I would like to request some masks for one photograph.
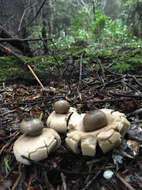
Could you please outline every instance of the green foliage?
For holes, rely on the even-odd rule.
[[[72,19],[72,23],[71,30],[72,34],[76,41],[77,40],[82,40],[82,39],[86,40],[90,37],[92,30],[93,14],[91,8],[92,7],[87,6],[85,8],[76,13],[76,14]]]
[[[27,29],[30,34],[30,37],[33,38],[37,38],[41,36],[41,32],[42,28],[40,25],[34,25],[36,26],[28,27]]]
[[[108,17],[101,12],[100,10],[96,10],[95,12],[94,19],[92,23],[93,31],[92,31],[94,34],[96,39],[99,38],[99,39],[101,38],[103,33],[104,33],[104,29],[105,29],[107,24],[109,21],[109,17]]]
[[[125,19],[117,19],[113,20],[109,17],[104,14],[101,10],[96,10],[93,12],[92,4],[85,4],[80,8],[72,7],[74,6],[69,7],[69,3],[71,6],[73,2],[70,0],[66,1],[61,1],[61,3],[58,2],[54,8],[60,10],[54,18],[58,25],[58,31],[55,30],[54,39],[54,43],[59,51],[59,52],[64,51],[66,52],[66,55],[58,55],[58,63],[54,60],[52,56],[44,57],[44,61],[36,67],[38,70],[46,68],[47,64],[52,68],[57,64],[61,67],[63,66],[63,62],[64,56],[72,56],[76,59],[80,59],[80,55],[85,52],[86,58],[84,58],[84,62],[90,69],[93,58],[96,62],[100,61],[100,56],[113,62],[113,65],[111,69],[121,72],[125,72],[129,70],[132,70],[141,65],[141,54],[138,56],[133,55],[134,52],[128,50],[129,53],[125,52],[123,55],[123,51],[117,55],[117,52],[127,48],[131,50],[135,49],[142,48],[142,41],[137,39],[130,31],[129,28],[135,26],[130,23],[130,26],[126,25],[124,20],[127,21],[134,16],[135,16],[134,12],[138,7],[140,0],[121,0],[124,11],[123,12]],[[36,27],[36,26],[32,28],[32,37],[37,37],[41,36],[41,26]],[[51,51],[55,48],[53,44],[49,42],[49,48]],[[43,46],[42,42],[38,42],[35,49]],[[71,27],[67,22],[71,20]],[[96,63],[96,70],[98,70],[98,66]],[[129,15],[127,10],[131,10]],[[35,58],[35,63],[38,59],[40,58]],[[68,9],[68,15],[66,13]],[[67,24],[69,25],[67,29]],[[135,54],[138,55],[138,52]],[[64,20],[65,22],[61,22]]]
[[[119,72],[122,73],[126,71],[130,70],[131,66],[132,65],[125,63],[127,62],[122,61],[121,62],[117,62],[113,65],[111,69]]]
[[[4,80],[8,78],[12,78],[13,76],[13,74],[14,76],[16,71],[17,73],[17,68],[16,68],[18,65],[18,64],[14,58],[14,57],[7,56],[5,57],[0,57],[0,80]],[[15,67],[14,66],[15,64]]]
[[[103,14],[100,10],[96,10],[94,15],[91,9],[88,9],[88,11],[80,11],[73,20],[72,25],[73,35],[76,41],[77,40],[83,40],[88,42],[88,46],[84,48],[84,49],[88,56],[91,56],[95,54],[99,56],[102,54],[103,58],[106,54],[112,61],[113,59],[113,65],[111,69],[120,72],[125,72],[129,70],[132,70],[137,67],[141,65],[140,60],[141,54],[139,58],[137,58],[130,53],[129,51],[129,55],[125,56],[125,54],[120,55],[120,53],[118,57],[117,53],[114,57],[112,51],[115,49],[116,52],[120,50],[120,49],[135,48],[142,47],[142,41],[137,39],[135,36],[133,36],[128,27],[124,24],[122,20],[118,19],[113,20],[109,17]],[[91,15],[90,19],[87,15]]]
[[[82,40],[83,39],[88,41],[92,47],[94,44],[95,48],[99,43],[100,47],[102,47],[106,48],[107,47],[112,47],[112,45],[118,45],[122,43],[125,43],[131,40],[133,40],[133,36],[132,35],[129,31],[127,26],[123,24],[121,20],[118,19],[114,20],[113,20],[109,17],[103,14],[100,10],[96,10],[94,14],[93,14],[92,10],[88,8],[88,12],[83,10],[78,13],[72,21],[72,33],[75,39],[80,40],[78,39]],[[88,16],[91,15],[91,17]]]
[[[63,35],[63,36],[56,38],[54,38],[54,43],[58,49],[63,49],[70,48],[70,45],[75,42],[75,38],[74,40],[73,36],[68,36],[70,35],[66,36]],[[52,47],[54,48],[53,45]]]
[[[106,24],[105,28],[104,29],[104,34],[103,38],[104,40],[106,39],[110,40],[110,44],[114,44],[115,45],[123,43],[129,41],[132,37],[132,35],[130,34],[128,29],[126,25],[123,24],[121,20],[117,20],[119,19],[113,21],[110,19],[109,19]]]
[[[111,68],[111,69],[122,73],[123,72],[130,71],[134,71],[141,74],[142,64],[142,50],[139,48],[133,48],[135,47],[131,48],[129,46],[129,49],[125,49],[121,52],[115,55],[116,56],[112,58],[114,59],[112,59],[114,64],[113,65]]]

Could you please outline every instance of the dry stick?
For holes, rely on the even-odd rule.
[[[125,76],[121,76],[120,78],[113,80],[110,81],[100,85],[101,86],[96,87],[96,89],[102,88],[103,87],[107,87],[107,86],[116,84],[122,81],[120,80],[126,77]]]
[[[61,176],[63,188],[63,190],[67,190],[66,180],[64,174],[61,172],[60,174]]]
[[[3,28],[4,27],[0,25],[0,37],[7,38],[14,38],[13,35],[10,34],[7,30]],[[17,43],[14,42],[16,41],[11,41],[10,44],[15,47],[17,48],[17,46],[19,50],[20,48],[20,50],[25,52],[25,48],[23,44],[21,42],[17,41],[16,40]],[[27,47],[26,50],[26,52],[31,53],[32,55],[32,53],[29,47]]]
[[[82,190],[87,190],[90,186],[96,179],[99,175],[100,175],[101,171],[97,171],[97,172],[92,178],[85,186]]]
[[[17,178],[14,184],[11,189],[11,190],[15,190],[19,183],[21,179],[22,175],[21,171],[20,174]]]
[[[59,65],[58,67],[59,63],[57,58],[54,54],[52,55],[54,59],[57,63],[57,66],[56,66],[59,71]],[[57,47],[54,42],[52,38],[50,40],[52,43],[54,47],[54,49],[58,50],[57,49]]]
[[[0,45],[1,49],[2,48],[7,52],[13,55],[22,63],[23,63],[22,66],[23,68],[23,64],[27,63],[18,55],[10,49],[6,47],[1,44]],[[39,84],[43,90],[44,89],[45,89],[43,85],[37,76],[34,72],[30,65],[28,63],[27,65],[28,69],[29,69]]]
[[[27,10],[28,9],[24,9],[24,11],[20,20],[19,26],[18,27],[18,31],[20,31],[21,26],[25,15]]]
[[[46,188],[49,190],[54,190],[54,188],[49,181],[48,178],[46,170],[43,171],[44,176],[44,180],[46,185]]]
[[[104,69],[102,65],[101,61],[98,61],[98,64],[102,72],[103,79],[101,76],[102,83],[104,84],[105,74],[104,73]]]
[[[80,61],[80,69],[79,78],[79,82],[77,90],[77,92],[81,101],[82,101],[82,97],[80,92],[79,91],[81,85],[82,79],[82,68],[83,58],[83,54],[81,54]]]
[[[129,84],[125,84],[126,86],[130,88],[130,89],[135,91],[136,92],[139,90]]]
[[[138,85],[142,88],[142,83],[140,81],[139,82],[135,76],[132,76],[132,77]]]
[[[20,163],[19,168],[19,175],[11,188],[11,190],[15,190],[20,182],[21,178],[22,178],[21,165]]]
[[[114,93],[110,92],[110,95],[122,97],[135,98],[142,99],[142,96],[140,95],[136,95],[122,94]]]
[[[37,2],[32,2],[34,3],[29,3],[31,4],[25,7],[27,8],[25,8],[22,16],[18,27],[18,31],[22,30],[21,29],[21,26],[27,11],[28,11],[34,8],[37,4]]]
[[[24,39],[16,38],[0,38],[0,42],[7,42],[16,41],[23,42],[32,41],[36,41],[49,40],[51,41],[51,38],[41,38],[43,39],[39,38],[30,39],[26,38]]]
[[[21,30],[18,30],[18,33],[28,26],[30,26],[33,22],[38,16],[41,11],[41,10],[46,2],[48,0],[43,0],[42,4],[41,5],[37,11],[35,15],[29,23],[28,23],[24,26],[19,29]]]
[[[79,81],[79,87],[81,85],[82,77],[82,70],[83,58],[83,54],[81,54],[80,61],[80,68]]]
[[[117,173],[116,175],[119,180],[123,183],[126,188],[128,188],[128,190],[136,190],[128,183]]]
[[[45,89],[43,85],[37,76],[34,72],[30,65],[27,65],[27,66],[35,78],[38,82],[42,88],[43,89]]]

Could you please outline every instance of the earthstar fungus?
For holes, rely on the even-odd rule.
[[[70,107],[69,103],[65,100],[60,100],[56,102],[55,101],[54,107],[53,105],[54,109],[54,110],[49,116],[46,123],[48,128],[51,128],[55,130],[60,133],[64,133],[67,132],[67,122],[69,115],[73,113],[74,112],[76,112],[76,109],[72,107]]]
[[[73,113],[69,121],[68,128],[69,131],[65,140],[68,147],[75,153],[80,153],[79,145],[80,143],[81,151],[82,155],[91,156],[95,156],[96,152],[96,147],[97,143],[98,143],[102,151],[105,153],[120,145],[122,140],[130,125],[129,121],[127,120],[125,115],[122,113],[109,109],[103,109],[91,112],[84,114]]]
[[[21,129],[24,134],[19,137],[15,142],[13,147],[13,151],[17,161],[18,161],[21,163],[28,165],[30,165],[30,161],[27,159],[30,159],[34,161],[39,161],[44,159],[47,158],[49,153],[55,150],[60,146],[61,142],[60,136],[58,134],[55,130],[48,128],[43,128],[43,125],[41,121],[37,119],[34,119],[30,121],[23,121],[21,124]],[[33,130],[34,136],[32,133]]]

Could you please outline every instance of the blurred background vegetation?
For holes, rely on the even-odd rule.
[[[115,46],[141,43],[142,35],[142,0],[77,0],[79,1],[71,0],[58,0],[54,1],[48,0],[46,4],[43,8],[41,15],[40,14],[40,19],[36,19],[32,25],[28,27],[29,34],[33,37],[37,37],[41,36],[42,30],[44,26],[46,31],[46,36],[54,38],[54,41],[58,47],[62,48],[71,46],[70,44],[80,40],[83,40],[95,47],[112,47],[112,45],[116,45]]]
[[[0,9],[2,10],[0,14],[1,22],[1,26],[11,33],[15,37],[32,39],[39,38],[43,40],[28,42],[34,61],[38,66],[38,71],[40,71],[40,67],[43,68],[48,66],[52,67],[52,65],[57,64],[59,69],[65,66],[63,64],[66,59],[73,59],[81,54],[85,55],[84,62],[89,67],[91,67],[92,59],[96,62],[107,59],[112,63],[110,68],[119,72],[133,71],[134,70],[138,72],[142,65],[142,10],[142,0],[42,0],[23,0],[20,2],[17,0],[9,3],[9,0],[4,1],[0,0]],[[42,58],[38,56],[45,56],[42,61],[42,65],[38,63]],[[56,59],[53,59],[53,55],[56,55]],[[98,69],[96,63],[94,69]],[[47,38],[51,40],[46,40]]]

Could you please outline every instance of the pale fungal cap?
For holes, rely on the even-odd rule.
[[[60,100],[56,102],[55,102],[53,107],[54,107],[55,112],[59,114],[64,114],[68,113],[68,111],[70,107],[69,101],[68,103],[66,100]]]
[[[59,114],[54,111],[51,113],[47,119],[47,123],[46,121],[47,127],[48,127],[53,129],[57,131],[57,132],[64,133],[67,131],[67,121],[68,117],[72,112],[76,112],[76,109],[72,107],[69,108],[71,109],[69,109],[67,114]]]
[[[107,125],[103,127],[100,129],[89,132],[86,132],[84,126],[83,120],[84,116],[84,114],[73,113],[69,121],[68,128],[69,131],[65,140],[67,145],[67,146],[71,148],[73,152],[78,153],[80,152],[79,147],[79,142],[81,146],[82,155],[95,156],[96,150],[96,144],[98,143],[103,152],[105,153],[120,145],[123,137],[127,131],[130,125],[129,121],[127,120],[125,115],[124,114],[117,111],[106,109],[101,109],[102,112],[106,115],[107,121]]]
[[[13,147],[13,151],[17,161],[24,164],[29,165],[30,163],[31,162],[24,158],[21,156],[24,156],[34,161],[39,161],[44,159],[48,157],[48,154],[56,149],[60,146],[61,142],[60,136],[59,136],[57,132],[52,129],[46,128],[45,127],[42,131],[41,135],[32,137],[30,136],[26,136],[25,134],[19,137],[15,142]]]
[[[41,120],[37,119],[31,119],[33,120],[29,120],[27,121],[23,120],[20,125],[20,130],[23,134],[31,136],[36,136],[41,134],[43,128],[43,124]]]

